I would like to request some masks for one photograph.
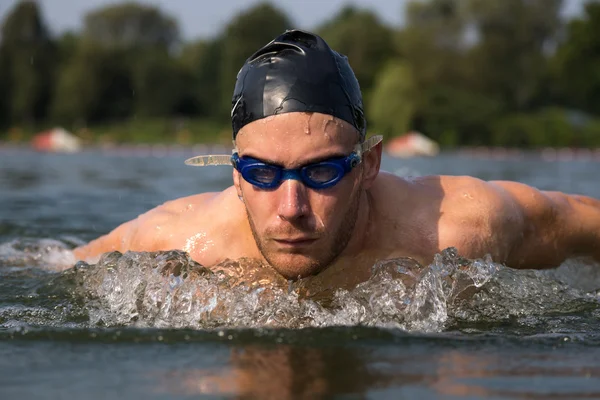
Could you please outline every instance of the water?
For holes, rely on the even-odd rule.
[[[57,398],[197,398],[351,398],[600,398],[600,307],[600,266],[574,259],[551,271],[515,271],[489,260],[464,260],[450,249],[439,255],[431,266],[420,266],[402,258],[374,265],[371,279],[352,290],[331,291],[320,286],[318,278],[290,284],[266,268],[241,259],[210,272],[180,252],[108,254],[95,265],[75,264],[70,249],[171,198],[225,188],[231,178],[229,167],[189,168],[181,162],[192,154],[183,153],[158,157],[126,156],[116,153],[87,152],[74,155],[37,154],[21,149],[0,148],[0,399]],[[384,157],[383,168],[403,175],[439,173],[516,180],[544,189],[554,189],[600,197],[597,179],[598,162],[580,161],[547,162],[533,155],[511,160],[480,160],[447,153],[436,159],[397,160]],[[242,279],[239,270],[251,271],[253,280]]]

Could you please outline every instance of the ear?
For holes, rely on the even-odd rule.
[[[242,192],[240,184],[240,174],[234,167],[233,170],[232,174],[233,180],[233,182],[237,192],[238,197],[242,197]]]
[[[382,155],[382,149],[383,145],[381,141],[380,143],[370,150],[363,155],[363,184],[366,189],[370,188],[379,173]]]

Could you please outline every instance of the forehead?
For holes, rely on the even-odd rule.
[[[358,131],[350,124],[345,121],[328,115],[317,113],[295,112],[271,116],[249,123],[240,130],[236,138],[236,145],[240,154],[284,163],[325,156],[348,154],[358,142],[359,136]]]

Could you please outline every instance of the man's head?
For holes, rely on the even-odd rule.
[[[239,162],[233,172],[234,183],[239,196],[243,200],[256,244],[267,262],[288,278],[304,277],[318,272],[326,267],[346,249],[354,234],[359,211],[365,200],[365,192],[375,179],[379,168],[381,149],[364,154],[362,161],[357,164],[356,146],[364,141],[366,130],[359,85],[345,57],[331,50],[320,37],[301,31],[288,31],[261,49],[248,59],[239,73],[233,98],[232,120],[233,132]],[[242,175],[240,165],[255,165],[251,163],[265,166]]]

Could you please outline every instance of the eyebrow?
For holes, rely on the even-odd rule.
[[[300,168],[313,164],[319,163],[330,159],[346,157],[350,154],[339,153],[331,154],[319,157],[300,163],[298,167],[293,169]],[[282,163],[275,161],[254,156],[250,154],[246,154],[239,157],[249,157],[257,160],[266,164],[275,166],[286,169]]]

